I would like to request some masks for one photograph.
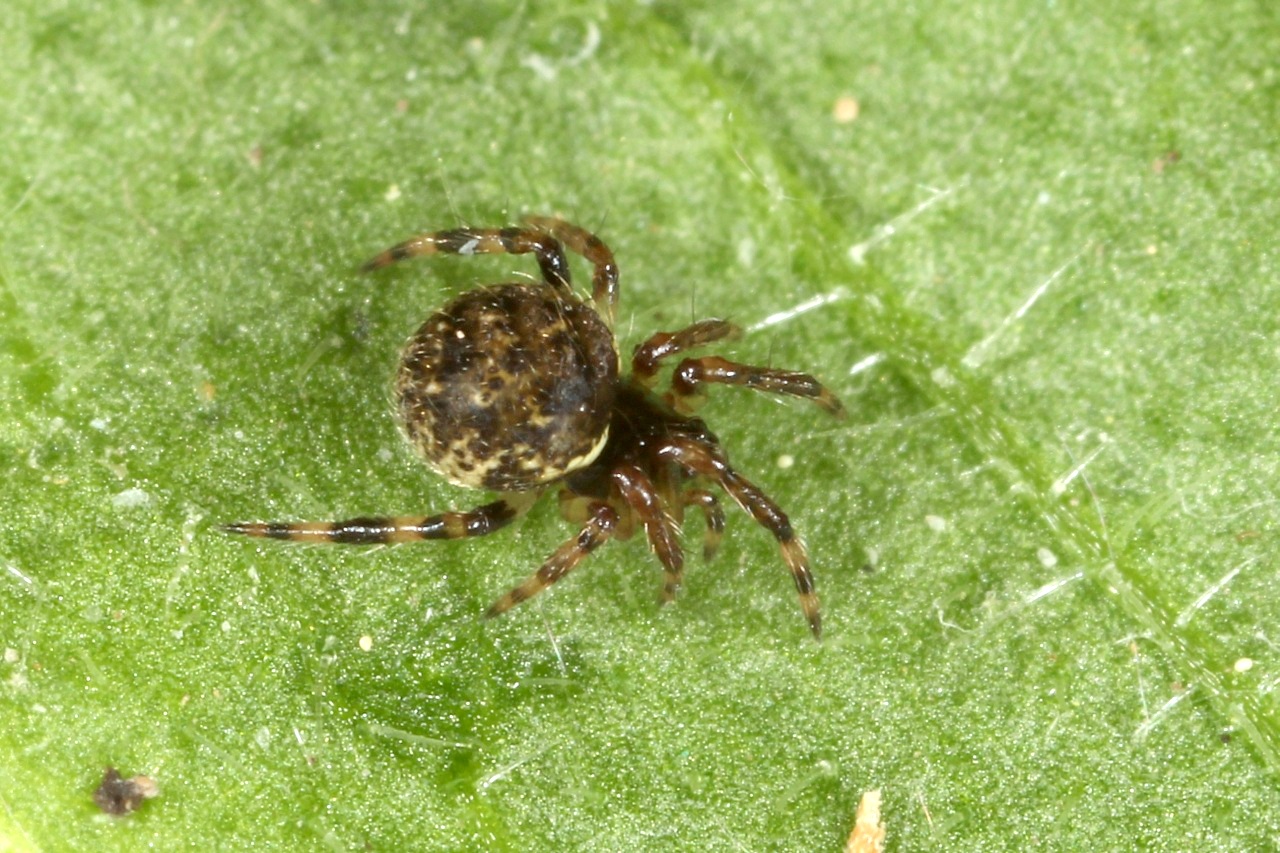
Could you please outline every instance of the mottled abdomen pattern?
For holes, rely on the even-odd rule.
[[[407,437],[431,467],[457,485],[501,491],[523,491],[549,483],[589,464],[600,452],[607,438],[619,367],[613,334],[593,309],[544,285],[505,284],[467,292],[430,317],[405,347],[394,390]]]

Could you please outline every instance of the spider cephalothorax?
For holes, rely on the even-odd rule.
[[[634,350],[630,375],[622,377],[612,326],[618,295],[618,271],[610,250],[595,235],[557,218],[531,218],[525,227],[497,229],[462,228],[419,235],[378,255],[362,267],[367,272],[419,254],[535,254],[546,284],[503,284],[465,292],[429,318],[405,347],[395,382],[395,394],[406,436],[431,467],[455,484],[501,492],[503,497],[469,511],[307,523],[238,523],[225,526],[229,532],[295,541],[369,544],[480,536],[503,527],[527,510],[547,488],[558,488],[562,516],[582,527],[530,577],[494,603],[486,615],[500,614],[562,578],[593,550],[610,538],[626,539],[642,528],[665,573],[663,603],[673,600],[683,576],[683,554],[678,535],[686,508],[695,507],[705,518],[704,555],[710,559],[721,539],[725,517],[711,486],[719,487],[776,538],[815,638],[821,635],[820,612],[806,553],[783,510],[731,467],[719,441],[695,414],[707,383],[721,383],[809,399],[836,416],[844,415],[839,401],[811,375],[732,362],[717,356],[685,357],[675,366],[667,391],[656,390],[658,371],[664,361],[692,349],[740,335],[739,327],[720,319],[699,321],[678,331],[656,333]],[[587,258],[594,267],[592,299],[585,301],[572,290],[563,246]]]

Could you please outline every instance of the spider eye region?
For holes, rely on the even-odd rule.
[[[618,382],[619,364],[613,332],[589,305],[542,285],[504,284],[466,292],[432,315],[409,341],[402,354],[394,389],[398,408],[408,440],[432,468],[456,485],[500,491],[524,491],[550,483],[590,464],[605,446]]]

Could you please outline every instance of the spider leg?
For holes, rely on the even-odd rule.
[[[560,546],[536,573],[495,601],[486,613],[487,619],[505,612],[516,605],[532,597],[560,579],[579,564],[585,557],[611,537],[618,522],[617,512],[605,502],[595,502],[589,508],[589,517],[577,535]]]
[[[597,310],[604,313],[611,326],[614,321],[619,294],[619,271],[611,250],[598,237],[582,228],[555,217],[530,216],[525,220],[531,227],[548,235],[561,242],[572,251],[582,256],[593,265],[593,291],[592,298]]]
[[[361,272],[370,272],[408,258],[439,254],[451,254],[467,256],[479,254],[535,254],[543,277],[549,285],[566,293],[570,292],[570,272],[560,241],[553,234],[542,228],[526,227],[502,228],[460,228],[420,234],[383,251],[361,266]]]
[[[794,532],[786,514],[755,485],[732,469],[724,455],[717,447],[685,437],[673,436],[668,443],[656,451],[661,459],[674,462],[695,474],[706,476],[718,484],[759,524],[771,532],[778,542],[783,560],[793,577],[801,606],[816,640],[821,638],[821,623],[820,608],[804,545]]]
[[[725,516],[718,500],[713,493],[704,489],[689,489],[682,494],[681,499],[684,506],[699,506],[703,511],[706,521],[706,530],[704,539],[703,560],[710,561],[718,550],[722,538],[725,525]]]
[[[636,348],[632,358],[632,372],[634,377],[646,387],[652,387],[658,370],[663,360],[679,353],[725,339],[736,339],[742,335],[741,328],[727,321],[718,319],[708,319],[693,324],[675,332],[657,332]]]
[[[630,463],[617,466],[611,473],[611,479],[622,498],[643,524],[651,548],[664,567],[664,585],[661,598],[663,605],[673,601],[683,580],[683,552],[678,540],[679,531],[676,521],[668,514],[655,484],[639,466]]]
[[[365,517],[333,522],[299,522],[279,523],[245,522],[222,525],[222,531],[258,538],[268,538],[313,543],[370,544],[389,544],[431,539],[453,539],[487,535],[507,525],[527,511],[536,500],[539,492],[514,493],[493,502],[465,512],[452,511],[430,516]]]
[[[678,411],[689,415],[706,401],[702,385],[712,383],[744,386],[757,391],[808,399],[838,418],[844,417],[845,411],[839,400],[813,376],[803,373],[742,364],[730,361],[718,356],[707,356],[682,360],[673,373],[671,390],[667,397],[669,403]]]

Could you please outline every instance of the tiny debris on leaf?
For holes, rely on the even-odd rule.
[[[844,853],[884,853],[885,829],[880,820],[881,791],[877,789],[864,792],[857,808],[854,827],[845,845]]]
[[[850,124],[858,118],[860,111],[860,105],[857,99],[849,95],[845,95],[838,98],[832,106],[832,115],[837,124]]]
[[[93,795],[93,800],[103,812],[115,816],[127,815],[137,809],[143,800],[158,796],[159,790],[154,780],[149,777],[139,775],[124,780],[115,767],[107,766],[105,770],[102,782]]]
[[[1169,150],[1153,160],[1151,167],[1154,174],[1161,174],[1166,170],[1178,162],[1181,158],[1180,152],[1176,150]]]

